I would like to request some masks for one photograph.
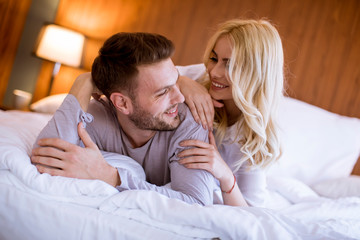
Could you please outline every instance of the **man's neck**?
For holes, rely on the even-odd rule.
[[[117,118],[120,125],[122,129],[126,135],[133,148],[137,148],[142,146],[148,142],[156,133],[156,131],[148,130],[144,130],[140,129],[134,125],[134,124],[127,116],[122,114],[117,111]]]

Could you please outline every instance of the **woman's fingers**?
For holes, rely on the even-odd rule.
[[[187,104],[192,114],[195,121],[196,122],[199,124],[201,123],[200,117],[199,117],[197,108],[196,107],[193,101],[189,102],[191,101],[187,102]]]
[[[221,108],[225,105],[224,104],[214,99],[212,99],[213,106],[217,108]]]
[[[187,159],[190,157],[201,156],[206,156],[207,158],[211,157],[212,152],[207,149],[197,148],[190,148],[192,149],[188,149],[184,150],[177,154],[177,157]]]
[[[207,148],[211,148],[212,146],[210,144],[200,140],[188,139],[190,140],[185,140],[180,142],[179,145],[183,147],[190,147]]]
[[[204,129],[208,129],[208,126],[207,117],[205,113],[206,110],[204,109],[202,104],[200,102],[197,106],[196,104],[197,113],[200,119],[202,125]]]
[[[208,102],[207,100],[206,111],[205,110],[207,122],[210,132],[211,131],[213,130],[213,125],[214,115],[215,113],[213,104],[211,100],[209,100]]]
[[[199,101],[201,100],[195,101],[197,104],[195,105],[197,113],[196,113],[200,120],[204,129],[208,129],[212,131],[213,127],[214,111],[214,107],[213,105],[210,97],[208,97],[208,100]]]
[[[211,144],[217,151],[217,147],[214,135],[212,131],[209,131],[209,136],[208,134],[209,138],[209,144]]]
[[[191,169],[202,169],[207,171],[211,173],[211,170],[208,163],[187,163],[189,164],[184,164],[185,167]]]

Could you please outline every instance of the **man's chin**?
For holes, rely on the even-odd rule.
[[[171,121],[165,123],[165,121],[162,123],[164,123],[161,128],[163,129],[161,130],[175,130],[180,124],[181,123],[179,115],[175,116],[177,117],[171,119]]]

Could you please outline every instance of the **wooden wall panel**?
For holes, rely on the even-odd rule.
[[[25,22],[26,18],[31,2],[31,0],[0,0],[0,42],[1,40],[0,49],[0,104],[2,103],[6,90],[11,72],[17,49]]]
[[[80,31],[93,39],[86,50],[84,65],[85,69],[90,69],[91,63],[104,39],[119,31],[143,31],[160,33],[173,40],[176,46],[176,51],[173,59],[175,64],[182,65],[197,63],[201,62],[203,52],[208,38],[219,23],[229,19],[238,17],[249,18],[266,18],[272,21],[277,27],[283,40],[287,77],[287,91],[290,96],[339,114],[350,116],[360,117],[360,69],[358,65],[360,61],[360,1],[356,0],[295,0],[291,1],[279,0],[224,0],[220,1],[212,0],[134,0],[130,1],[122,0],[61,0],[59,6],[55,23]]]
[[[207,40],[218,24],[228,19],[240,17],[245,18],[266,18],[276,25],[283,40],[286,67],[287,91],[290,96],[339,114],[360,118],[360,0],[294,0],[290,1],[282,0],[169,0],[101,0],[61,0],[57,12],[56,23],[69,28],[77,30],[87,35],[90,39],[85,50],[84,68],[89,70],[93,59],[97,54],[98,49],[106,38],[117,32],[124,31],[143,31],[160,33],[175,42],[176,50],[173,60],[175,64],[182,65],[197,63],[201,62],[202,56]],[[62,67],[54,86],[70,84],[78,72],[66,67]],[[360,175],[360,161],[354,171]],[[68,87],[62,86],[62,91]],[[64,75],[66,79],[61,79]]]

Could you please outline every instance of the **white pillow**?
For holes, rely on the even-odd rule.
[[[180,66],[176,66],[176,67],[178,70],[180,75],[186,76],[194,80],[197,80],[205,74],[206,69],[204,64],[192,64],[194,65]]]
[[[46,97],[30,105],[30,109],[33,111],[43,113],[48,113],[52,114],[55,113],[55,112],[61,104],[66,96],[67,96],[67,93],[63,93],[65,94],[58,94]]]
[[[348,177],[323,181],[318,183],[311,186],[312,189],[320,195],[324,197],[332,198],[351,197],[360,197],[360,176],[357,176],[353,175]]]
[[[347,117],[332,113],[301,101],[286,97],[281,101],[279,116],[279,122],[281,129],[281,139],[283,146],[283,156],[268,170],[268,175],[290,177],[294,177],[303,182],[310,185],[320,181],[345,177],[349,176],[360,154],[360,119]]]
[[[297,203],[306,201],[310,201],[318,198],[319,197],[317,193],[313,191],[310,187],[300,181],[293,178],[278,177],[272,176],[268,176],[267,179],[268,190],[271,192],[276,192],[283,196],[284,198],[293,203]]]

